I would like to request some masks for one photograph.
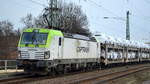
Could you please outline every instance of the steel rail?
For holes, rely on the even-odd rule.
[[[87,84],[85,83],[92,84],[101,84],[115,79],[126,76],[127,75],[135,73],[141,71],[148,69],[150,69],[150,68],[147,64],[147,66],[142,66],[134,68],[133,68],[126,70],[119,71],[108,73],[103,75],[101,74],[94,76],[84,78],[79,80],[75,80],[75,81],[68,83],[71,84]],[[116,74],[119,74],[117,77]],[[123,73],[125,74],[122,74]]]
[[[52,83],[53,79],[57,79],[57,76],[59,80],[59,78],[63,78],[67,76],[71,76],[77,74],[83,75],[81,74],[84,73],[88,73],[88,71],[86,72],[79,72],[71,73],[60,75],[56,75],[55,77],[47,76],[38,76],[26,75],[26,76],[24,75],[20,76],[16,77],[18,76],[14,77],[5,79],[0,79],[0,83],[3,84],[13,84],[18,83],[16,84],[24,83],[37,82],[44,80],[42,81],[46,81],[48,80],[46,79],[51,80]],[[109,75],[114,73],[114,74],[119,72],[115,71],[116,72],[113,72],[105,74],[99,74],[95,76],[91,75],[88,75],[88,77],[86,76],[82,79],[78,80],[65,82],[66,80],[61,81],[65,83],[65,84],[69,83],[72,84],[79,83],[83,83],[87,81],[91,80],[91,81],[95,79]],[[129,70],[133,69],[137,69],[138,70],[139,68],[144,69],[144,67],[149,68],[150,68],[150,67],[147,67],[150,65],[139,65],[135,66],[133,65]],[[107,79],[109,80],[102,80],[94,81],[94,83],[99,83],[106,82],[111,79]],[[126,70],[121,70],[120,72],[123,72],[128,71]],[[90,70],[89,72],[91,72]],[[95,73],[94,71],[93,73]]]
[[[24,74],[20,74],[16,76],[12,76],[14,75],[8,77],[2,78],[0,80],[0,84],[6,84],[11,82],[12,81],[20,80],[23,79],[28,78],[33,76],[31,75]]]

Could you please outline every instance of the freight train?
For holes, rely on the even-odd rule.
[[[62,32],[58,30],[39,28],[29,28],[24,30],[20,38],[18,45],[18,52],[19,54],[17,59],[17,63],[18,67],[23,68],[25,72],[36,74],[46,74],[61,73],[65,73],[72,70],[78,70],[87,69],[100,68],[101,66],[105,66],[111,64],[122,64],[136,62],[149,61],[150,59],[150,47],[144,43],[140,43],[131,41],[123,40],[117,40],[110,38],[112,37],[107,37],[107,40],[103,35],[98,33],[93,36],[92,38],[85,39],[79,38],[85,36],[76,35],[69,37],[64,36]]]

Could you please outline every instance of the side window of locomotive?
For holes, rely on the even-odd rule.
[[[62,40],[60,36],[59,41],[59,46],[61,46],[61,40]]]

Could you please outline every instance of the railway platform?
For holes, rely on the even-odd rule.
[[[8,69],[6,70],[0,70],[0,74],[4,74],[13,73],[19,72],[23,72],[23,70],[21,69],[17,70],[19,69]]]

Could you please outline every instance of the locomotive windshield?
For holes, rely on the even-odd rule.
[[[34,32],[24,32],[22,36],[21,43],[22,44],[42,44],[42,45],[46,44],[47,39],[48,35],[48,33],[44,33]]]

